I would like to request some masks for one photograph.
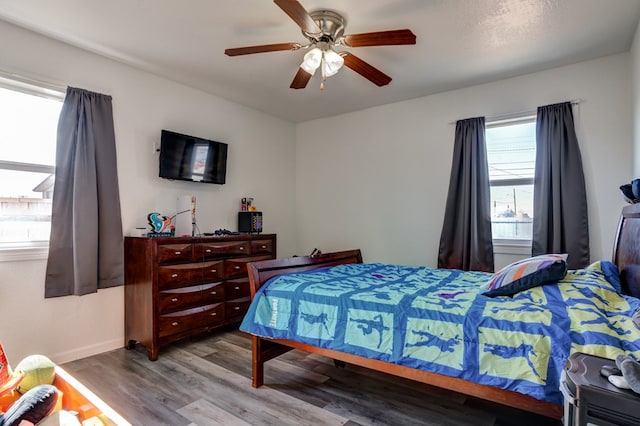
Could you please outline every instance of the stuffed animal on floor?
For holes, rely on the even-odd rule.
[[[39,385],[46,384],[52,384],[55,377],[55,365],[50,359],[43,355],[30,355],[23,359],[15,368],[15,372],[24,375],[22,380],[17,387],[18,392],[22,394]]]
[[[55,364],[48,358],[42,355],[32,355],[24,358],[12,372],[5,354],[0,344],[0,394],[16,391],[22,394],[19,399],[14,402],[7,408],[5,413],[0,413],[0,426],[16,426],[23,422],[37,423],[49,415],[55,407],[58,396],[58,389],[52,385],[55,377]]]
[[[56,405],[58,395],[58,391],[56,387],[51,385],[39,385],[26,392],[15,402],[8,408],[6,412],[0,415],[0,426],[18,426],[20,422],[25,421],[35,424],[51,414]]]

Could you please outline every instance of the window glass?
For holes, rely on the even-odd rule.
[[[51,199],[53,191],[57,123],[62,105],[63,92],[52,97],[49,89],[47,94],[38,95],[39,87],[29,87],[29,93],[7,87],[0,87],[0,242],[3,246],[19,243],[30,243],[48,241],[51,221]]]
[[[535,117],[526,117],[515,122],[492,125],[488,122],[486,132],[487,157],[491,190],[491,206],[492,234],[494,240],[518,240],[523,242],[530,241],[532,236],[533,204],[533,188],[535,168]]]

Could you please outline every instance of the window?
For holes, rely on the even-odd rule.
[[[529,116],[515,120],[487,123],[486,133],[487,158],[489,170],[491,205],[492,232],[494,244],[530,245],[532,236],[533,208],[533,191],[535,167],[536,127],[535,116]]]
[[[33,247],[42,246],[48,243],[51,223],[51,203],[55,166],[55,156],[57,125],[64,95],[61,90],[42,87],[23,81],[8,79],[0,76],[0,248]]]

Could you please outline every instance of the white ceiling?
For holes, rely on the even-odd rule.
[[[346,34],[409,28],[417,35],[417,45],[354,48],[352,53],[394,78],[388,86],[378,87],[346,67],[328,80],[323,91],[319,90],[319,79],[316,75],[302,91],[288,88],[305,51],[286,51],[231,57],[224,55],[225,48],[252,45],[306,41],[297,25],[275,4],[268,0],[108,0],[0,0],[0,18],[73,45],[104,55],[185,84],[294,122],[333,115],[542,70],[629,50],[640,15],[640,0],[300,0],[306,10],[331,9],[341,13],[347,19]]]

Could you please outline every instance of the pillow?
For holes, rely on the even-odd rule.
[[[606,280],[613,286],[615,290],[619,295],[624,294],[622,289],[623,287],[621,275],[616,265],[609,261],[602,260],[599,261],[601,270],[604,275]]]
[[[567,274],[567,266],[566,261],[568,254],[546,254],[521,260],[506,266],[496,273],[485,286],[486,291],[482,294],[490,297],[512,295],[527,289],[561,280]]]

